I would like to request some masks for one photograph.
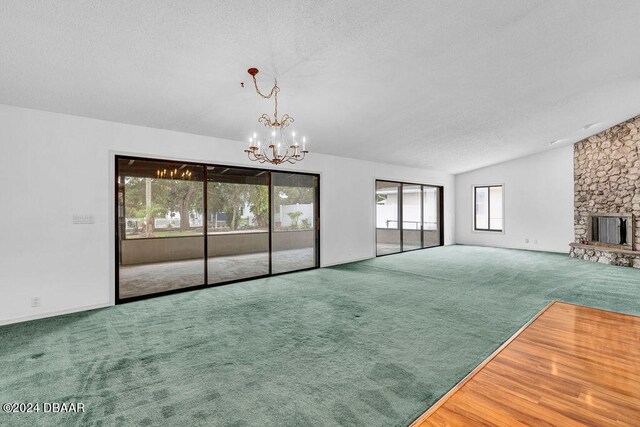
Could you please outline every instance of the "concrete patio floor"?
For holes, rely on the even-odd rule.
[[[189,260],[126,266],[120,266],[119,275],[119,298],[123,299],[201,285],[204,283],[204,263],[202,259]],[[251,254],[217,257],[208,259],[208,283],[212,284],[260,276],[268,274],[269,264],[268,251]],[[313,248],[305,248],[283,251],[274,251],[272,269],[274,274],[310,268],[315,266],[315,253]]]

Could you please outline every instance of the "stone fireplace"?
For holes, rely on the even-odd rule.
[[[574,149],[574,218],[575,241],[570,246],[570,256],[608,264],[621,265],[640,268],[640,115],[575,144]]]

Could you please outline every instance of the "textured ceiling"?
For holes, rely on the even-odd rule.
[[[281,87],[281,112],[294,115],[298,129],[309,137],[312,151],[457,173],[552,148],[548,143],[560,138],[558,145],[569,144],[640,113],[640,1],[540,1],[528,0],[480,1],[284,1],[149,1],[63,1],[0,0],[0,103],[244,141],[262,112],[271,113],[271,104],[256,97],[245,69],[254,66],[260,68],[259,79],[265,89],[276,75]]]

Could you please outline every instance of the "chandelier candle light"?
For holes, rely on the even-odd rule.
[[[167,171],[167,169],[160,170],[159,168],[157,171],[157,179],[173,179],[178,180],[176,179],[190,180],[192,175],[192,171],[186,170],[182,171],[182,166],[180,169],[176,169]]]
[[[262,98],[269,99],[273,97],[275,106],[273,120],[266,113],[258,118],[258,122],[264,126],[265,130],[262,136],[255,132],[249,139],[249,148],[245,150],[250,160],[262,163],[267,162],[276,165],[287,162],[293,164],[304,159],[308,152],[306,149],[306,137],[302,137],[302,147],[299,143],[299,138],[294,130],[286,130],[295,120],[287,114],[278,119],[278,94],[280,90],[276,80],[269,94],[265,95],[261,93],[257,85],[256,76],[259,71],[257,68],[251,68],[247,71],[252,77],[256,91]]]

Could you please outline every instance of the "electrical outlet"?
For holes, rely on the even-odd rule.
[[[538,244],[538,240],[534,240],[534,244]]]
[[[31,307],[38,307],[41,305],[41,301],[40,297],[35,296],[37,297],[31,297]]]
[[[525,244],[529,244],[529,240],[527,237],[525,240]]]

